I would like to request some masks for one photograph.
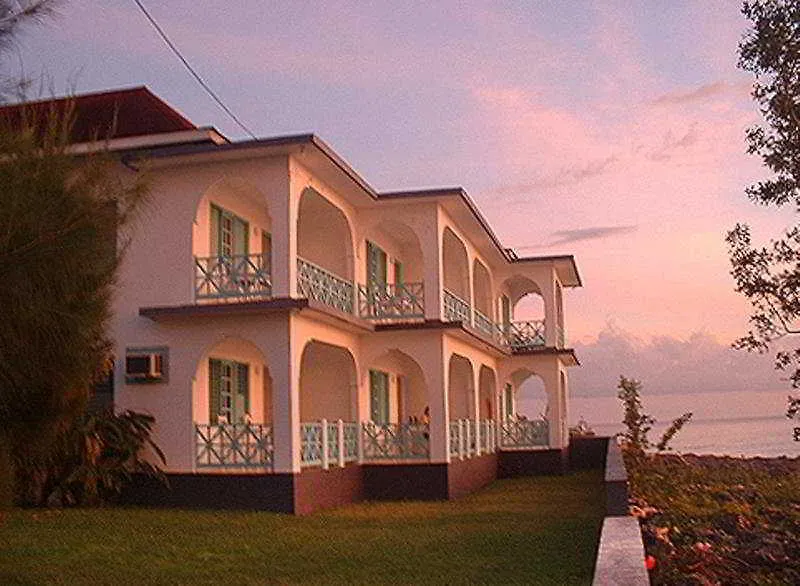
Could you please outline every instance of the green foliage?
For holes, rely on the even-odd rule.
[[[93,383],[107,372],[111,346],[106,336],[115,276],[121,253],[117,253],[117,238],[123,239],[118,250],[124,249],[125,229],[146,193],[143,181],[103,152],[76,157],[70,153],[68,139],[73,115],[69,109],[62,114],[45,113],[38,117],[28,114],[17,132],[0,125],[0,252],[0,304],[4,312],[0,338],[0,449],[7,449],[15,473],[17,498],[23,502],[41,502],[42,485],[29,482],[37,476],[24,471],[45,468],[55,440],[83,413]]]
[[[87,413],[73,421],[71,426],[59,438],[41,478],[43,503],[49,505],[96,505],[107,501],[117,496],[132,474],[138,473],[163,478],[159,468],[141,457],[142,452],[148,447],[164,463],[164,455],[151,439],[151,434],[154,418],[149,415],[128,411],[117,414],[111,409],[95,413]]]
[[[618,398],[623,402],[624,414],[623,422],[626,427],[623,438],[626,447],[635,452],[642,452],[650,447],[647,435],[656,419],[642,413],[642,405],[640,397],[641,383],[635,380],[620,376]]]
[[[796,210],[800,209],[800,68],[800,3],[783,0],[744,1],[742,12],[752,25],[739,44],[739,67],[754,74],[753,98],[758,104],[765,124],[748,129],[746,138],[749,152],[760,157],[772,176],[746,188],[747,197],[759,204],[780,206],[793,205]],[[727,236],[733,275],[737,290],[750,300],[754,310],[750,320],[751,328],[747,334],[735,342],[734,347],[765,353],[775,341],[787,335],[800,333],[795,325],[800,317],[800,228],[794,225],[767,246],[754,246],[749,226],[739,223]],[[800,388],[800,348],[777,351],[775,367],[787,372],[793,388]]]
[[[647,553],[656,557],[656,565],[650,576],[654,585],[728,584],[735,585],[800,583],[800,543],[797,539],[797,529],[800,525],[800,459],[743,459],[724,457],[658,455],[641,462],[629,477],[634,504],[632,511],[640,520]]]
[[[39,22],[46,17],[53,14],[59,0],[0,0],[0,54],[12,47],[16,36],[26,25]],[[28,81],[6,73],[0,68],[0,101],[7,95],[18,96],[28,84]]]
[[[654,446],[648,439],[648,434],[656,420],[652,417],[644,413],[640,396],[642,386],[640,381],[620,376],[620,381],[618,385],[618,397],[622,402],[624,410],[624,416],[623,420],[626,430],[622,435],[623,445],[628,456],[636,457],[643,456],[646,450]],[[688,412],[673,421],[655,446],[656,450],[660,452],[669,449],[669,443],[680,429],[690,420],[693,414]]]

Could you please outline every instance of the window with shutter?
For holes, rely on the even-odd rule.
[[[387,257],[386,253],[377,245],[367,240],[367,281],[368,285],[385,285],[388,279],[387,272],[388,272]]]
[[[224,209],[212,204],[211,209],[210,235],[211,237],[210,248],[212,256],[222,256],[229,257],[235,255],[249,255],[249,224],[243,219]]]
[[[389,423],[389,377],[387,373],[370,369],[370,408],[371,420],[376,423],[381,424]]]
[[[209,363],[209,422],[213,424],[218,422],[239,423],[245,420],[245,414],[250,411],[249,392],[249,365],[239,362],[210,358]]]

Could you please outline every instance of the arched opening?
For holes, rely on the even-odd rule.
[[[514,372],[506,383],[501,396],[504,413],[501,442],[504,447],[532,447],[547,446],[549,442],[549,430],[551,411],[546,390],[542,379],[533,371],[526,369],[519,369]]]
[[[423,420],[428,403],[428,391],[423,371],[415,360],[401,351],[394,349],[383,354],[369,364],[369,417],[372,422],[381,424],[414,422]]]
[[[302,193],[299,205],[297,235],[298,240],[297,253],[302,259],[324,269],[343,280],[353,281],[353,256],[351,230],[346,217],[341,210],[312,188],[306,188]]]
[[[192,387],[193,416],[195,423],[195,462],[198,467],[251,466],[260,467],[269,466],[272,461],[271,425],[272,419],[272,382],[266,360],[262,352],[251,342],[238,338],[226,338],[209,348],[198,361]]]
[[[515,276],[506,280],[504,284],[505,293],[501,301],[503,308],[503,328],[508,338],[512,349],[523,350],[539,347],[546,346],[545,329],[545,322],[546,310],[541,291],[537,283],[525,277]]]
[[[357,378],[354,360],[349,351],[345,348],[316,341],[310,341],[305,346],[301,360],[300,385],[300,422],[312,422],[326,419],[333,421],[340,419],[347,422],[355,420],[355,391],[357,387]]]
[[[479,420],[492,420],[497,418],[497,389],[495,372],[489,367],[482,365],[479,374]]]
[[[479,330],[490,336],[494,334],[494,318],[492,308],[492,302],[491,279],[488,269],[476,258],[473,264],[473,287],[475,314],[475,327]]]
[[[451,421],[462,419],[474,419],[472,403],[474,394],[473,369],[471,362],[466,358],[457,354],[453,354],[450,359],[449,364],[449,374],[448,397],[449,412]]]
[[[192,236],[192,247],[194,258],[195,281],[194,288],[196,301],[238,300],[270,296],[272,292],[271,270],[272,262],[272,221],[268,211],[266,197],[254,186],[245,180],[226,178],[215,183],[203,194],[196,208]]]
[[[469,325],[470,321],[471,306],[469,278],[469,266],[468,257],[465,245],[450,228],[445,228],[443,236],[444,318],[449,321],[461,321]]]
[[[516,389],[516,417],[532,420],[543,420],[548,419],[550,414],[548,396],[542,378],[533,372],[527,371],[523,371],[513,377],[518,381],[515,385]]]

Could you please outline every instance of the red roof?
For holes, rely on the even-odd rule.
[[[72,131],[71,141],[77,143],[100,139],[121,138],[197,129],[195,125],[143,86],[133,88],[16,104],[0,107],[0,127],[14,128],[19,126],[23,109],[31,114],[36,121],[53,110],[64,112],[69,103],[74,103],[75,121]]]

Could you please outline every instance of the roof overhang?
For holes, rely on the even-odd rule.
[[[545,256],[515,257],[510,259],[510,263],[531,263],[538,264],[545,263],[553,265],[557,273],[559,280],[564,287],[582,287],[582,281],[573,255],[556,255],[554,256]]]

